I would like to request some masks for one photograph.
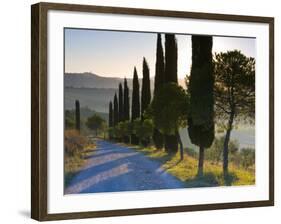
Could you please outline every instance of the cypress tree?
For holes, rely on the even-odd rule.
[[[177,76],[177,46],[176,39],[174,34],[165,34],[165,78],[164,76],[165,83],[178,83]],[[177,152],[178,148],[178,139],[177,135],[165,135],[165,147],[166,151],[171,152]]]
[[[75,103],[75,128],[79,133],[80,131],[80,105],[79,100],[76,100]]]
[[[109,122],[108,126],[111,127],[113,126],[113,110],[112,103],[110,100],[109,107]]]
[[[124,113],[124,121],[130,121],[130,111],[129,94],[129,89],[127,84],[127,80],[125,77],[124,82],[124,101],[123,99],[124,107],[123,111]],[[125,136],[124,139],[124,140],[127,144],[128,142],[129,144],[130,138],[129,136]]]
[[[114,97],[114,101],[113,105],[114,103],[113,107],[114,105],[113,114],[113,125],[115,126],[117,125],[119,121],[118,117],[119,115],[118,102],[116,93],[115,93]]]
[[[176,39],[174,34],[166,34],[165,37],[165,83],[172,83],[170,82],[178,83],[177,76],[177,44]]]
[[[142,83],[141,106],[141,118],[142,122],[144,121],[145,117],[145,113],[149,106],[151,101],[151,97],[150,82],[150,75],[149,68],[147,62],[145,58],[143,58],[143,76]],[[150,141],[150,137],[148,137],[142,140],[142,144],[145,146],[147,146]]]
[[[119,96],[118,98],[119,102],[118,107],[119,105],[119,117],[118,115],[119,119],[119,122],[124,120],[124,112],[123,97],[123,90],[121,82],[119,85]]]
[[[136,68],[134,67],[133,83],[132,98],[132,111],[131,120],[132,122],[136,119],[140,117],[140,105],[139,86],[139,82]],[[139,142],[139,140],[136,135],[133,134],[131,137],[131,140],[133,144],[138,144]]]
[[[157,92],[163,85],[165,80],[164,79],[165,76],[164,71],[164,60],[163,49],[162,45],[161,34],[158,34],[157,36],[157,40],[156,59],[155,71],[154,90],[154,98],[157,93]],[[163,148],[164,142],[164,138],[163,136],[157,128],[154,128],[153,135],[153,141],[155,145],[155,147],[159,149]]]
[[[145,58],[143,58],[143,77],[142,82],[141,99],[141,115],[142,121],[144,118],[144,113],[145,111],[148,107],[150,103],[151,99],[150,81],[149,67],[148,66],[147,62]]]
[[[127,84],[127,80],[125,77],[124,82],[124,107],[123,112],[124,110],[124,120],[128,120],[126,121],[130,120],[130,109],[129,94],[129,89]]]
[[[109,107],[109,120],[108,124],[109,128],[113,127],[113,110],[112,103],[110,100]],[[110,131],[108,134],[110,140],[111,138],[112,140],[112,135]]]
[[[213,71],[212,58],[212,36],[199,36],[195,35],[197,36],[192,36],[192,65],[189,84],[190,100],[190,110],[188,122],[188,131],[191,142],[199,147],[198,175],[203,175],[204,149],[210,147],[213,141],[214,137],[214,99],[213,95],[214,83]]]

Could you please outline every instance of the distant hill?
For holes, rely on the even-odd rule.
[[[80,106],[83,107],[87,107],[95,111],[104,113],[108,113],[109,102],[114,99],[114,94],[117,93],[118,95],[118,89],[116,88],[79,88],[65,87],[64,90],[64,101],[65,109],[71,110],[70,109],[75,109],[75,100],[79,100],[80,102]],[[131,90],[130,92],[130,97],[131,95]]]
[[[124,79],[123,78],[109,77],[104,77],[93,73],[86,72],[84,73],[65,73],[64,78],[64,85],[65,87],[76,88],[97,88],[114,89],[118,88],[119,82],[123,83]],[[132,88],[132,80],[131,78],[127,78],[128,85],[131,90]],[[178,83],[184,87],[184,80],[180,79]],[[154,83],[154,78],[152,78],[151,83],[151,88],[153,91]],[[140,86],[141,84],[142,80],[140,78]]]
[[[82,120],[86,121],[88,117],[93,116],[95,114],[99,115],[101,117],[107,122],[108,122],[108,113],[104,113],[95,111],[87,107],[81,107],[80,110],[80,116],[81,120]],[[73,118],[74,120],[75,114],[75,109],[67,109],[68,112],[72,114],[71,115]]]
[[[98,75],[91,73],[65,73],[64,78],[64,86],[66,87],[79,88],[99,88],[114,89],[118,88],[119,82],[123,82],[124,78],[106,77],[98,76]],[[132,79],[128,79],[127,78],[129,87],[131,88],[132,84]]]

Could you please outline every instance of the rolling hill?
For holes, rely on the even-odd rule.
[[[79,88],[97,88],[114,89],[118,88],[119,82],[123,83],[123,78],[109,77],[100,76],[96,74],[87,72],[83,73],[65,73],[64,78],[64,86],[66,87]],[[132,88],[132,80],[131,78],[127,78],[128,86],[131,90]],[[183,79],[179,79],[178,81],[181,86],[185,87],[184,81]],[[154,77],[151,77],[151,88],[153,92],[154,82]],[[141,86],[142,79],[139,80]]]

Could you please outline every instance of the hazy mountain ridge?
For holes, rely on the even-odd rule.
[[[118,88],[119,83],[123,83],[124,79],[125,78],[107,77],[99,76],[99,75],[92,73],[86,72],[84,73],[65,73],[64,78],[64,85],[65,87],[78,88],[97,88],[114,89]],[[128,87],[132,90],[132,78],[127,78]],[[151,89],[153,92],[154,84],[154,77],[151,77],[151,81],[150,83]],[[184,80],[180,79],[179,80],[179,84],[185,87],[184,84]],[[139,81],[141,87],[142,80],[140,77]]]
[[[93,73],[65,73],[64,78],[64,86],[66,87],[79,88],[96,88],[113,89],[117,89],[119,84],[124,82],[124,78],[109,77],[105,77],[97,75]],[[129,88],[132,88],[132,78],[127,78],[127,80]]]

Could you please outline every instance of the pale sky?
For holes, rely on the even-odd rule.
[[[150,74],[152,78],[155,74],[155,67],[156,47],[157,33],[128,32],[95,30],[75,29],[65,29],[65,73],[76,73],[91,72],[100,76],[113,77],[122,77],[133,78],[133,67],[136,66],[138,73],[140,79],[142,76],[142,62],[144,56],[146,58],[150,68]],[[213,53],[218,52],[224,52],[235,49],[239,50],[248,57],[256,57],[255,46],[256,42],[254,38],[219,37],[213,37]],[[191,35],[182,35],[176,35],[178,46],[178,78],[183,79],[186,75],[190,73],[191,61]],[[163,48],[164,50],[164,35],[162,35]]]

